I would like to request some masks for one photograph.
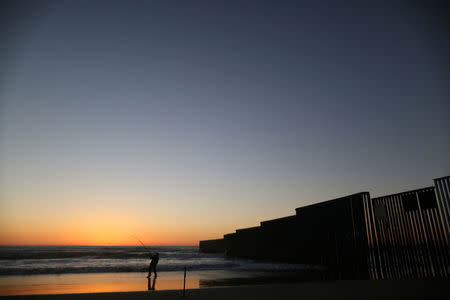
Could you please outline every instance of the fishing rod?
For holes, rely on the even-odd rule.
[[[151,252],[150,249],[148,249],[140,239],[135,236],[134,236],[141,244],[148,252]]]

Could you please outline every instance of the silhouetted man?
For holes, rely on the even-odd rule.
[[[159,253],[153,253],[155,254],[150,254],[150,257],[151,261],[149,267],[149,272],[147,277],[149,278],[151,277],[151,273],[153,272],[155,276],[155,279],[157,276],[156,267],[158,263],[159,259]]]

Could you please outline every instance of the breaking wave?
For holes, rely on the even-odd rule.
[[[148,253],[137,247],[87,247],[73,246],[36,247],[0,247],[0,275],[24,275],[47,274],[88,273],[131,272],[147,272],[149,262]],[[162,272],[183,270],[185,266],[190,270],[259,270],[290,270],[311,268],[310,266],[264,262],[259,262],[243,259],[227,259],[221,254],[211,254],[199,253],[198,247],[152,247],[152,251],[160,252],[160,259],[157,269]]]

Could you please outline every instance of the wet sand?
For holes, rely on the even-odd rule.
[[[73,274],[28,275],[0,276],[0,295],[22,295],[45,294],[64,294],[139,291],[146,291],[154,287],[154,290],[177,290],[183,288],[183,272],[160,272],[156,281],[146,279],[146,273],[95,273]],[[299,282],[302,278],[295,272],[273,273],[275,272],[261,272],[222,270],[211,270],[209,271],[192,271],[187,273],[186,284],[186,289],[193,289],[223,286],[249,285],[254,284],[276,283]]]
[[[387,281],[366,281],[319,281],[290,284],[264,285],[258,285],[231,287],[223,287],[196,289],[186,291],[186,299],[232,299],[236,300],[241,299],[296,299],[450,299],[450,280],[409,280]],[[94,300],[107,299],[148,299],[149,297],[153,299],[180,299],[182,295],[182,290],[169,290],[167,291],[128,292],[52,295],[10,296],[2,297],[2,299],[44,299],[48,298],[69,300],[76,299],[90,299]]]

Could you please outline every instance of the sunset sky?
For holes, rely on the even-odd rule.
[[[74,1],[13,1],[1,7],[0,64],[0,244],[32,245],[136,245],[135,235],[148,245],[196,245],[200,239],[217,238],[238,228],[258,225],[260,221],[294,214],[297,207],[362,191],[378,196],[432,185],[432,178],[450,175],[450,62],[450,42],[444,29],[447,25],[436,8],[413,2],[355,1],[266,2],[261,1]]]

